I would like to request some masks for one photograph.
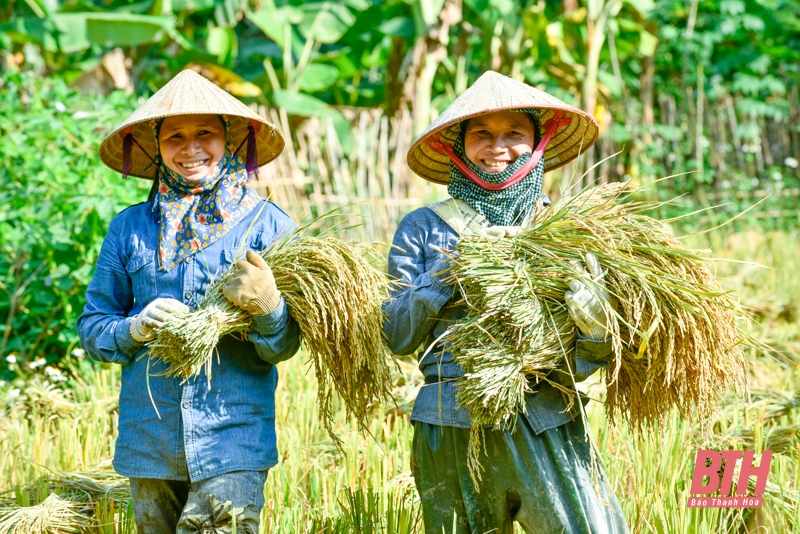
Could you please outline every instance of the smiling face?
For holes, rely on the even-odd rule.
[[[165,118],[159,132],[159,147],[161,155],[167,167],[189,180],[198,181],[203,179],[212,174],[215,168],[225,155],[226,138],[224,125],[217,115],[209,114],[202,115],[178,115]]]
[[[533,152],[534,136],[533,124],[529,114],[521,112],[515,113],[499,111],[469,119],[467,124],[464,139],[464,148],[467,156],[479,169],[491,174],[500,173],[510,166],[519,156],[525,153]]]

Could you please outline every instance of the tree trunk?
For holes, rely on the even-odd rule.
[[[433,81],[439,65],[446,55],[450,27],[461,22],[462,16],[461,0],[447,0],[438,16],[438,23],[428,27],[426,35],[418,38],[413,51],[412,63],[409,68],[409,75],[404,88],[404,93],[412,104],[414,127],[414,137],[419,136],[429,125],[431,121],[431,101]]]
[[[605,40],[606,23],[610,15],[620,3],[620,0],[590,0],[588,4],[587,22],[587,61],[582,90],[583,109],[591,114],[595,113],[597,98],[597,80],[600,56]],[[595,173],[591,168],[594,164],[594,157],[593,150],[588,150],[586,156],[586,163],[587,173],[584,179],[584,183],[594,183]],[[577,188],[579,184],[575,184]]]
[[[394,116],[400,108],[403,101],[403,83],[405,80],[404,74],[401,70],[405,53],[406,43],[405,39],[396,36],[392,38],[392,47],[387,58],[386,81],[386,115],[390,117]]]
[[[697,92],[695,130],[695,155],[696,165],[701,174],[704,172],[703,139],[704,139],[704,106],[705,102],[704,83],[704,71],[702,63],[698,63],[697,70]]]
[[[655,68],[655,55],[642,59],[642,68],[640,76],[640,95],[642,106],[642,121],[645,128],[645,133],[644,138],[647,143],[652,142],[652,134],[655,122],[654,113],[654,83],[653,83]]]
[[[689,16],[688,17],[686,30],[684,36],[684,41],[682,49],[682,69],[681,78],[682,90],[681,94],[685,97],[687,96],[687,89],[688,85],[687,78],[689,58],[689,44],[693,36],[694,28],[696,23],[699,0],[692,0]],[[688,103],[690,100],[684,100]]]

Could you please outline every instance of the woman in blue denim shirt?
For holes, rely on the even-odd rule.
[[[469,476],[467,456],[471,423],[468,411],[456,403],[456,379],[464,374],[440,339],[449,326],[466,316],[465,306],[452,305],[456,291],[442,279],[450,261],[440,250],[456,251],[460,232],[482,232],[500,238],[515,236],[538,203],[550,203],[542,194],[543,172],[566,164],[591,145],[597,137],[597,124],[591,116],[531,87],[493,72],[487,72],[449,107],[417,140],[408,153],[409,166],[422,178],[447,185],[451,199],[409,213],[398,226],[389,257],[389,274],[404,283],[386,304],[385,331],[394,353],[410,354],[423,346],[420,368],[425,378],[411,415],[415,429],[412,457],[413,474],[421,499],[425,530],[429,533],[451,532],[455,523],[457,534],[513,533],[513,522],[518,522],[525,532],[542,534],[625,533],[629,531],[618,501],[602,474],[594,487],[589,447],[577,407],[569,411],[561,393],[546,381],[532,387],[513,431],[487,429],[480,459],[483,470],[479,488]],[[576,279],[565,296],[569,310],[580,330],[571,367],[576,383],[608,364],[611,343],[606,340],[606,318],[595,295]],[[600,283],[603,273],[595,258],[588,254],[585,260],[593,277]],[[571,387],[573,377],[557,369],[548,378]]]
[[[279,236],[294,229],[293,220],[275,205],[260,198],[248,184],[248,175],[279,155],[285,143],[279,131],[240,102],[192,71],[184,71],[163,87],[104,140],[99,150],[102,161],[116,171],[154,180],[149,201],[129,207],[114,218],[102,246],[95,273],[86,295],[86,306],[77,323],[82,345],[92,358],[122,365],[122,386],[119,405],[119,435],[115,446],[114,468],[129,478],[139,534],[210,532],[230,526],[230,506],[245,509],[237,518],[238,532],[257,534],[267,470],[277,463],[274,396],[277,379],[276,364],[293,356],[299,347],[299,334],[266,263],[255,252],[268,248]],[[237,271],[223,289],[227,298],[253,315],[253,326],[246,339],[226,335],[217,346],[219,360],[209,389],[205,377],[187,381],[165,377],[163,363],[149,362],[145,343],[155,337],[154,327],[200,304],[210,283],[238,259]],[[234,257],[238,250],[247,250],[247,260]]]

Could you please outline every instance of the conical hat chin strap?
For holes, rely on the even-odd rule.
[[[453,146],[443,141],[439,131],[427,138],[426,143],[431,150],[447,155],[459,171],[466,177],[484,190],[495,191],[503,190],[517,183],[527,176],[538,163],[545,151],[548,144],[558,129],[571,123],[571,118],[563,116],[565,110],[556,110],[553,116],[544,123],[545,133],[528,162],[517,171],[507,180],[498,184],[491,184],[476,175],[453,150]]]

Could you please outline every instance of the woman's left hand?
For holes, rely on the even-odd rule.
[[[578,270],[583,273],[569,283],[570,290],[566,291],[565,298],[570,316],[574,321],[583,335],[594,340],[606,340],[610,325],[610,321],[617,321],[613,315],[607,315],[605,309],[609,302],[613,305],[613,299],[606,289],[604,277],[605,273],[600,266],[596,257],[589,252],[585,256],[585,263],[590,273],[586,273],[581,265]],[[591,283],[592,289],[587,288]]]
[[[518,235],[522,232],[523,228],[519,226],[504,226],[500,225],[498,226],[491,226],[481,229],[482,233],[486,235],[499,238],[508,237],[514,237]]]
[[[269,266],[260,255],[250,249],[246,255],[246,260],[241,260],[237,262],[234,273],[223,283],[223,294],[231,302],[253,315],[264,315],[270,313],[276,309],[280,303],[281,294],[276,285],[273,274]]]

